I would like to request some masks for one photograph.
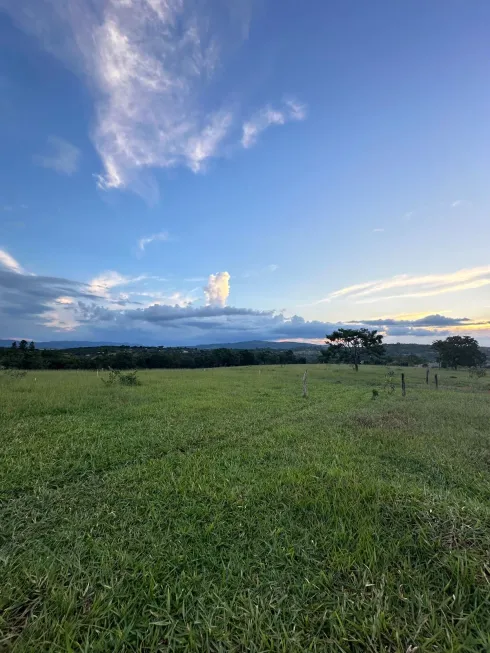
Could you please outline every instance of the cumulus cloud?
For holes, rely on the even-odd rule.
[[[146,246],[151,243],[157,241],[166,241],[170,238],[167,232],[162,231],[162,232],[157,233],[150,236],[140,238],[138,242],[138,248],[140,252],[144,252]]]
[[[76,146],[61,138],[54,136],[50,136],[48,142],[51,153],[47,155],[38,155],[34,156],[34,162],[38,165],[55,170],[56,172],[70,176],[76,172],[79,165],[80,155],[80,151]]]
[[[388,279],[366,282],[349,286],[335,291],[315,304],[341,299],[348,299],[360,303],[399,298],[427,297],[448,293],[483,287],[490,284],[490,265],[463,269],[452,273],[416,276],[404,274],[395,276]]]
[[[306,106],[294,100],[286,100],[280,108],[275,109],[268,105],[253,115],[251,119],[245,122],[242,127],[242,136],[241,143],[244,148],[249,148],[255,145],[260,134],[272,125],[283,125],[287,122],[292,121],[300,121],[306,119]]]
[[[204,291],[207,305],[212,306],[225,306],[230,290],[229,279],[230,281],[230,275],[227,271],[209,275],[208,284],[204,287]]]
[[[6,250],[0,249],[0,266],[7,270],[20,274],[25,273],[22,267]]]

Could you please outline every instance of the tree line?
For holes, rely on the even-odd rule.
[[[65,369],[84,369],[91,370],[112,368],[118,370],[168,368],[204,368],[258,365],[281,365],[307,362],[305,356],[292,350],[262,349],[235,349],[225,348],[203,349],[176,347],[134,347],[128,346],[96,347],[85,347],[61,350],[37,349],[34,342],[23,340],[7,348],[0,348],[0,367],[25,370],[34,369],[60,370]],[[417,355],[411,355],[391,357],[387,354],[382,334],[366,329],[339,329],[326,336],[326,347],[322,349],[317,361],[308,362],[330,362],[351,364],[357,371],[360,364],[418,366],[427,362]],[[476,340],[469,336],[452,336],[442,340],[435,340],[432,346],[440,366],[455,369],[459,367],[481,368],[486,362],[486,356],[481,350]]]
[[[93,370],[110,368],[120,370],[166,368],[205,368],[271,364],[282,364],[303,363],[307,360],[301,356],[296,356],[292,350],[278,350],[268,349],[244,350],[221,348],[207,350],[190,348],[138,347],[123,346],[67,349],[63,350],[37,349],[34,343],[23,340],[18,344],[14,342],[10,348],[0,348],[0,366],[12,369],[45,369],[49,370],[80,369]]]

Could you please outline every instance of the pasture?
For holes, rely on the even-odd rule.
[[[309,397],[302,398],[303,365],[280,367],[223,368],[212,370],[164,370],[139,373],[140,387],[105,386],[94,372],[31,372],[23,379],[0,373],[0,651],[268,652],[473,652],[490,650],[490,378],[472,379],[466,371],[439,370],[440,388],[425,384],[425,370],[406,368],[407,396],[401,397],[399,369],[393,395],[385,387],[386,368],[363,366],[357,374],[347,366],[309,366]]]

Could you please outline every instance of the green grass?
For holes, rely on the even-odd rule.
[[[23,379],[0,378],[0,651],[179,651],[266,652],[333,651],[406,652],[411,645],[421,652],[490,651],[490,378],[471,380],[466,372],[439,371],[441,388],[426,387],[424,369],[405,369],[408,396],[402,398],[399,386],[391,396],[383,388],[385,368],[365,367],[358,374],[345,367],[309,367],[309,398],[301,398],[302,366],[142,372],[139,387],[107,387],[91,372],[31,372]],[[379,389],[379,398],[371,401],[372,389]]]

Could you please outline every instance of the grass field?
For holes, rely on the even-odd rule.
[[[347,367],[309,367],[309,398],[301,398],[302,366],[140,372],[141,387],[104,386],[93,372],[31,372],[22,380],[0,375],[0,651],[122,651],[323,652],[490,651],[490,378],[471,380],[467,372],[440,371],[441,389],[426,386],[424,369],[406,369],[407,396],[383,390],[385,368],[363,367],[357,374]]]

